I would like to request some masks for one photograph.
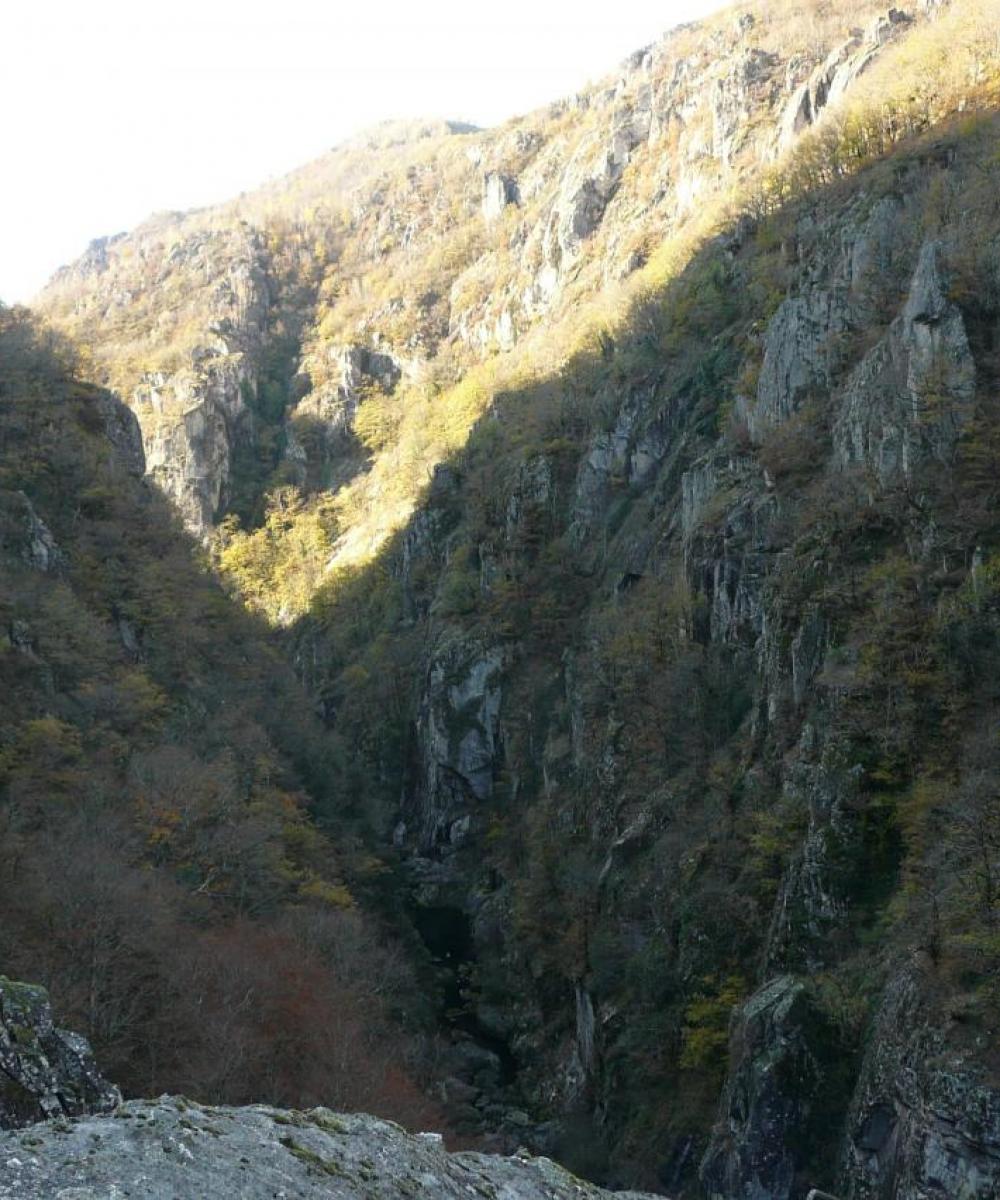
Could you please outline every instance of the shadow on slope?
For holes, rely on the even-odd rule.
[[[783,788],[782,765],[809,719],[829,722],[827,684],[787,712],[768,717],[760,688],[759,624],[738,612],[720,637],[719,611],[737,608],[741,571],[764,578],[773,638],[790,643],[811,604],[838,630],[850,668],[836,727],[865,773],[849,817],[853,836],[835,867],[852,916],[829,942],[812,987],[848,1063],[795,1153],[804,1178],[833,1187],[837,1146],[868,1018],[884,974],[880,947],[905,954],[928,914],[909,882],[923,871],[925,828],[909,792],[924,774],[961,770],[962,743],[940,737],[945,712],[995,707],[981,672],[958,683],[943,644],[939,596],[961,592],[973,546],[999,546],[980,467],[999,434],[987,393],[995,375],[995,303],[979,289],[989,256],[953,259],[953,293],[968,320],[981,377],[977,413],[953,462],[928,469],[919,500],[906,479],[880,487],[864,469],[830,470],[832,397],[896,316],[895,304],[842,331],[827,385],[804,389],[785,425],[752,438],[741,400],[756,391],[768,322],[787,297],[805,289],[823,230],[911,192],[915,222],[899,233],[910,271],[924,237],[964,231],[975,213],[977,246],[995,235],[995,168],[981,166],[997,132],[993,114],[958,120],[900,146],[889,159],[797,195],[758,223],[745,219],[704,246],[672,283],[639,301],[620,331],[599,330],[554,378],[497,394],[462,449],[437,466],[414,515],[369,564],[339,569],[291,633],[299,671],[320,703],[354,818],[381,842],[394,836],[417,903],[465,911],[475,944],[454,949],[473,964],[462,993],[468,1012],[501,1013],[524,1097],[565,1159],[598,1178],[690,1193],[727,1070],[729,1016],[761,979],[778,895],[800,853],[809,818]],[[731,478],[686,527],[683,476],[698,461]],[[467,681],[496,653],[502,710],[490,719]],[[964,989],[963,908],[956,901],[943,988]],[[932,559],[911,551],[932,519],[955,570],[940,580]],[[464,769],[461,744],[491,747],[482,786]],[[919,678],[909,670],[921,644],[935,647]],[[966,853],[955,843],[945,858],[957,879]],[[980,960],[974,970],[977,989],[995,968]],[[585,1038],[587,1006],[603,1015]],[[899,588],[887,602],[886,579],[899,570]],[[998,631],[984,633],[993,662]]]

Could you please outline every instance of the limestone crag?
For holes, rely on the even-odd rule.
[[[293,383],[294,394],[302,394],[288,409],[284,423],[286,441],[284,457],[298,481],[309,488],[323,487],[334,491],[363,466],[366,455],[354,432],[354,422],[359,405],[367,394],[391,395],[404,376],[413,376],[419,372],[419,362],[403,360],[384,347],[376,349],[356,344],[326,346],[322,356],[321,382],[314,384],[309,367],[315,368],[308,357],[301,361]]]
[[[256,395],[259,357],[265,338],[269,298],[264,247],[260,234],[244,227],[190,231],[176,215],[153,219],[130,236],[131,255],[122,258],[123,238],[101,240],[80,262],[58,273],[49,286],[53,297],[75,296],[83,283],[87,295],[74,305],[74,320],[100,323],[117,342],[116,355],[97,355],[99,381],[113,386],[139,420],[146,472],[175,503],[190,531],[202,536],[225,511],[236,444],[253,438],[253,418],[247,401]],[[165,357],[164,365],[144,370],[138,364],[144,359]],[[167,295],[174,300],[168,311],[155,312]]]
[[[975,370],[962,317],[956,306],[947,299],[939,265],[941,246],[930,240],[922,245],[904,309],[885,337],[864,359],[847,383],[844,406],[833,431],[841,463],[863,462],[884,482],[896,472],[912,475],[923,458],[948,463],[959,434],[970,416],[975,387]]]
[[[798,135],[817,121],[824,109],[842,99],[851,86],[872,64],[880,52],[913,19],[903,11],[893,8],[872,20],[866,29],[855,34],[831,52],[825,61],[814,69],[807,80],[793,93],[779,122],[777,148],[779,153],[789,150]]]
[[[516,204],[518,199],[518,190],[516,181],[497,172],[489,172],[484,176],[483,187],[483,216],[488,223],[497,220],[508,205]]]
[[[843,862],[848,861],[855,836],[851,813],[863,772],[857,763],[851,763],[845,746],[826,742],[814,723],[805,724],[796,747],[789,757],[784,780],[785,799],[790,811],[808,813],[808,824],[800,848],[788,866],[781,883],[768,940],[768,970],[782,967],[815,972],[834,959],[843,947],[849,909],[850,878],[844,878]],[[818,715],[819,728],[836,727],[836,712],[828,710]]]
[[[419,822],[412,831],[421,849],[443,849],[460,845],[476,815],[476,808],[491,797],[495,765],[501,752],[502,735],[500,725],[502,649],[446,638],[435,649],[429,669],[425,696],[419,719],[419,735],[424,758],[420,788],[412,802],[412,810],[419,813]],[[410,830],[404,827],[399,836],[410,836]]]

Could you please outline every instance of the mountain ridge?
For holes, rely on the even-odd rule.
[[[486,146],[468,145],[465,154],[452,152],[444,159],[444,143],[452,144],[452,137],[421,139],[403,148],[417,158],[408,165],[369,163],[351,141],[247,198],[198,213],[196,221],[211,222],[248,220],[266,226],[270,207],[277,237],[291,220],[293,244],[287,251],[299,285],[291,307],[306,305],[306,310],[283,315],[281,303],[270,317],[267,294],[282,286],[272,271],[267,291],[256,288],[264,322],[300,327],[307,340],[317,342],[317,348],[298,363],[296,378],[312,397],[300,423],[309,424],[316,408],[322,424],[335,426],[346,399],[347,423],[358,391],[326,359],[356,341],[369,348],[381,342],[397,362],[404,384],[421,385],[429,372],[447,384],[467,372],[494,345],[508,352],[536,321],[548,324],[547,310],[555,303],[558,318],[562,291],[570,289],[564,303],[572,304],[574,277],[591,257],[608,253],[600,243],[602,228],[617,229],[614,219],[606,219],[605,206],[622,206],[631,159],[640,162],[644,136],[655,146],[667,135],[689,141],[694,168],[685,168],[677,182],[666,181],[668,192],[662,215],[659,204],[645,202],[654,229],[641,237],[634,215],[629,218],[629,240],[636,245],[614,270],[627,276],[641,266],[649,250],[638,244],[668,232],[672,205],[677,207],[682,223],[697,188],[718,189],[716,163],[722,172],[745,172],[759,150],[755,137],[738,164],[738,142],[747,140],[747,126],[736,107],[757,85],[753,72],[774,73],[780,60],[769,50],[739,47],[747,37],[767,45],[773,36],[759,15],[741,11],[739,15],[723,14],[704,23],[674,29],[653,47],[663,61],[658,67],[652,53],[639,52],[625,61],[625,75],[610,77],[577,96],[485,133]],[[194,390],[194,398],[204,394],[203,410],[214,428],[215,462],[206,464],[212,490],[195,504],[181,500],[191,528],[203,533],[223,511],[228,461],[244,434],[225,431],[241,408],[239,389],[261,392],[261,359],[271,338],[258,320],[247,328],[249,343],[236,345],[230,378]],[[815,55],[816,70],[864,72],[905,23],[885,18],[872,22],[867,33],[840,42],[834,26]],[[769,103],[785,113],[774,122],[781,129],[789,113],[795,117],[795,135],[811,123],[831,89],[846,91],[849,82],[811,82],[810,73],[788,59],[789,81]],[[239,242],[220,246],[219,261],[206,264],[223,288],[227,260],[238,263],[242,277],[269,271],[266,263]],[[85,315],[68,312],[57,280],[44,297],[42,307],[79,333],[85,343],[98,348],[108,334],[89,332]],[[389,290],[383,303],[349,301],[351,290],[393,289],[396,266],[390,274],[378,265],[385,244],[391,261],[413,262],[402,279],[401,299]],[[501,288],[507,301],[499,307],[483,293],[498,290],[497,269],[502,281],[516,242],[518,256],[541,255],[540,265],[520,283],[516,277]],[[129,394],[142,373],[138,364],[123,374],[122,363],[134,352],[117,343],[112,333],[111,352],[114,370],[101,378]],[[122,284],[113,289],[103,323],[119,311],[133,327],[136,317],[129,316],[138,279],[130,283],[128,270],[122,267]],[[278,434],[292,440],[292,459],[278,464],[278,476],[301,480],[299,439],[295,437],[295,413],[278,423]],[[740,53],[748,76],[730,79],[705,57],[707,45],[713,54]],[[671,113],[688,98],[683,76],[700,71],[708,77],[689,90],[701,108],[685,122]],[[588,139],[587,122],[592,111],[602,120],[606,111],[615,122],[607,145],[599,127]],[[522,180],[523,195],[516,202],[504,192],[525,169],[524,163],[535,163],[535,175]],[[441,269],[424,267],[421,246],[435,252],[445,268],[444,280],[436,278]],[[141,424],[148,426],[147,455],[154,460],[157,422],[141,416]],[[446,189],[460,206],[457,214],[436,210]],[[200,317],[196,307],[189,318],[206,329],[220,322],[211,312]],[[186,487],[182,479],[163,479],[168,491],[179,500]],[[170,328],[156,325],[155,346],[175,340]],[[338,215],[335,206],[355,191],[352,212]],[[421,214],[425,188],[435,188],[438,199]],[[392,201],[384,194],[387,169],[395,173]],[[316,236],[306,232],[309,214],[317,204]],[[314,301],[302,293],[301,282],[313,276]],[[494,224],[501,212],[516,226],[508,232]],[[548,132],[551,122],[566,124],[569,137]],[[170,255],[178,252],[170,249],[158,289],[170,278]],[[569,171],[565,179],[556,176],[557,189],[545,181],[552,171]],[[335,313],[335,345],[327,347],[331,335],[324,332]],[[136,230],[140,257],[157,249],[142,247],[143,229]],[[222,310],[221,320],[239,323],[240,314]],[[441,360],[440,345],[451,347],[452,364]],[[663,117],[652,99],[654,90],[662,91]],[[690,43],[704,59],[683,56]],[[532,249],[532,225],[544,235]],[[345,314],[353,312],[359,321],[354,333]],[[838,60],[822,67],[830,46]],[[408,255],[407,242],[415,237],[418,253]],[[812,98],[803,114],[799,93]],[[313,254],[321,254],[330,264],[310,262]],[[878,13],[878,6],[861,6],[862,13]],[[849,56],[860,47],[863,51],[861,63]],[[796,90],[791,84],[804,74],[807,80]],[[491,201],[487,194],[490,186],[501,189]],[[307,237],[311,240],[308,260],[302,244]],[[495,215],[488,215],[489,204],[500,205]],[[547,224],[543,215],[550,205],[553,215]],[[440,223],[448,242],[434,232]],[[196,491],[204,486],[196,477],[191,484]],[[598,291],[610,281],[598,276]],[[134,353],[147,356],[139,341]],[[524,209],[520,229],[514,221]],[[148,406],[136,400],[141,415]],[[655,127],[672,123],[670,132]],[[315,317],[307,309],[318,303]],[[190,387],[182,377],[182,394]],[[170,405],[169,391],[161,402]],[[531,196],[541,187],[537,202]],[[169,453],[178,458],[179,447]]]

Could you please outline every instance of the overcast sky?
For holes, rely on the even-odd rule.
[[[266,0],[0,0],[0,87],[4,92],[0,213],[0,300],[28,300],[58,266],[78,256],[91,238],[132,227],[153,211],[217,203],[294,168],[367,125],[392,117],[446,117],[490,125],[570,93],[613,69],[622,58],[672,26],[720,7],[719,0],[475,0]]]

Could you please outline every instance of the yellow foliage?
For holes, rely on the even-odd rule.
[[[350,892],[344,885],[331,883],[319,878],[313,878],[299,888],[299,894],[303,897],[340,910],[345,910],[354,907],[354,900]]]
[[[733,974],[722,980],[704,979],[704,992],[690,1002],[686,1010],[680,1064],[683,1068],[723,1070],[727,1054],[729,1022],[733,1010],[747,995],[746,981],[741,976]]]
[[[220,528],[218,558],[222,572],[234,585],[247,605],[277,623],[287,623],[303,613],[321,583],[333,549],[336,526],[332,501],[307,504],[294,488],[285,488],[274,494],[264,526],[249,532],[242,531],[235,519],[227,519]]]

